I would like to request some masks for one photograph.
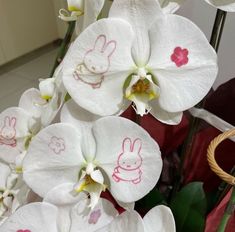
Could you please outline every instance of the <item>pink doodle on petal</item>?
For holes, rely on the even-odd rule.
[[[20,230],[15,231],[18,232],[30,232],[32,231],[27,229],[25,230],[20,229]]]
[[[54,150],[52,151],[56,154],[60,154],[63,151],[65,150],[65,143],[63,138],[59,138],[55,136],[54,136],[52,137],[51,138],[50,143],[48,145],[51,150]]]
[[[99,35],[96,40],[92,49],[89,50],[85,53],[82,64],[79,64],[73,74],[74,79],[80,81],[81,81],[86,84],[91,86],[94,89],[100,88],[102,83],[104,79],[104,74],[107,73],[110,67],[110,63],[111,57],[115,51],[117,42],[115,40],[111,40],[107,42],[107,39],[105,35]]]
[[[174,50],[173,54],[171,56],[171,61],[172,61],[177,65],[175,66],[180,67],[187,64],[189,59],[188,58],[188,53],[189,53],[187,49],[183,49],[180,47],[176,47]]]
[[[94,211],[90,214],[90,217],[88,221],[89,224],[96,224],[98,221],[101,215],[101,210],[99,209]]]
[[[12,117],[6,116],[4,119],[4,124],[2,128],[0,130],[0,145],[7,145],[12,147],[16,147],[17,142],[16,139],[16,124],[17,120],[16,117]]]
[[[112,176],[113,180],[116,182],[124,181],[127,182],[132,182],[133,184],[137,184],[141,182],[142,174],[141,165],[142,167],[142,158],[140,154],[142,147],[142,141],[138,138],[136,139],[132,142],[130,138],[126,138],[123,140],[122,147],[122,151],[118,157],[117,164],[117,165],[114,169]]]

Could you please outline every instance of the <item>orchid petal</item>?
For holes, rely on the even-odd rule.
[[[4,189],[6,188],[6,184],[8,176],[10,175],[11,171],[9,166],[0,162],[0,189]]]
[[[86,201],[87,199],[87,195],[83,193],[74,196],[74,195],[70,193],[73,191],[74,183],[68,183],[57,186],[47,193],[43,201],[46,202],[53,204],[53,205],[57,206],[58,210],[58,215],[57,219],[58,223],[57,224],[61,231],[69,231],[71,224],[71,215],[72,209],[75,205],[81,201]]]
[[[180,6],[185,0],[157,0],[159,1],[164,13],[173,13],[178,10]]]
[[[45,79],[41,79],[39,84],[39,88],[41,95],[42,98],[46,100],[50,100],[53,96],[55,92],[55,79],[53,78],[49,78]]]
[[[37,134],[32,141],[29,148],[26,156],[23,163],[23,171],[24,179],[34,192],[43,197],[50,190],[56,186],[63,183],[72,182],[76,183],[78,179],[79,172],[82,165],[85,163],[80,146],[81,140],[81,136],[78,130],[74,127],[68,124],[60,123],[62,124],[54,124],[44,129]]]
[[[105,0],[85,0],[84,3],[84,14],[78,18],[78,20],[76,26],[76,33],[79,34],[88,27],[88,26],[96,21],[104,5]]]
[[[217,57],[215,52],[208,42],[204,35],[197,26],[187,19],[176,15],[166,15],[155,22],[152,26],[150,33],[151,46],[152,50],[148,66],[149,70],[153,74],[160,89],[159,104],[163,109],[169,112],[180,112],[192,107],[200,101],[207,94],[215,80],[218,71],[217,62]]]
[[[149,103],[151,109],[150,113],[158,120],[163,123],[170,125],[176,125],[180,123],[182,119],[183,113],[184,112],[176,112],[174,113],[168,112],[163,109],[159,106],[158,100],[154,100]]]
[[[87,160],[89,161],[93,160],[95,153],[96,148],[96,144],[92,132],[91,127],[93,126],[93,122],[99,119],[101,117],[99,116],[91,113],[87,111],[79,106],[78,106],[72,99],[65,103],[65,104],[62,109],[61,114],[61,122],[69,123],[72,124],[77,127],[81,131],[82,135],[82,141],[81,145],[82,147],[82,151]]]
[[[122,207],[124,209],[128,211],[130,211],[134,210],[135,204],[135,202],[128,203],[124,203],[120,201],[117,201],[118,205]]]
[[[53,121],[61,108],[64,102],[65,97],[67,92],[63,84],[62,79],[62,67],[61,65],[56,69],[55,74],[56,78],[55,79],[55,83],[56,87],[55,88],[55,92],[53,96],[44,109],[42,114],[41,119],[42,126],[46,127],[47,126]]]
[[[22,95],[19,101],[19,107],[25,110],[34,117],[38,118],[41,117],[42,111],[46,103],[48,102],[44,99],[42,99],[39,89],[32,88],[27,90],[22,94]]]
[[[145,232],[144,227],[143,221],[139,214],[135,211],[130,211],[132,212],[126,211],[120,215],[111,223],[107,226],[97,231],[98,232],[111,232],[109,231],[121,232],[125,231],[132,232]]]
[[[91,173],[91,178],[96,182],[102,185],[104,182],[104,178],[100,170],[96,170]]]
[[[162,163],[160,151],[158,145],[149,135],[146,131],[131,121],[120,117],[106,117],[101,119],[100,119],[94,123],[93,131],[97,144],[96,160],[99,166],[106,174],[109,179],[108,187],[115,199],[127,203],[135,201],[141,198],[149,192],[156,184],[160,175],[162,167]]]
[[[65,58],[63,69],[63,77],[64,85],[75,102],[85,109],[93,113],[104,116],[114,114],[121,110],[123,102],[123,85],[125,80],[135,66],[131,56],[131,49],[133,37],[134,35],[130,25],[122,19],[101,19],[87,28],[75,41],[72,46],[71,51]]]
[[[11,216],[0,226],[0,230],[5,232],[20,231],[24,231],[41,232],[43,231],[58,232],[56,223],[57,211],[56,207],[50,204],[46,203],[33,203],[31,204],[30,204],[20,208]]]
[[[85,201],[81,202],[79,202],[73,210],[71,215],[72,221],[71,228],[70,232],[72,232],[83,231],[85,227],[87,232],[91,232],[96,231],[110,223],[118,214],[117,210],[114,207],[112,203],[105,199],[100,199],[94,208],[94,209],[87,211],[87,205]]]
[[[215,7],[225,11],[231,12],[235,12],[235,1],[233,0],[205,0],[206,2]]]
[[[155,207],[148,212],[143,219],[145,230],[145,232],[174,232],[176,231],[174,218],[170,208],[167,207],[163,205],[161,205]]]
[[[12,208],[11,210],[12,212],[16,211],[19,207],[26,204],[28,199],[28,196],[30,192],[30,188],[23,182],[22,177],[20,178],[18,178],[17,183],[13,190],[15,190],[17,192],[14,197],[12,204]]]
[[[68,9],[71,11],[84,11],[84,0],[67,0],[68,5]]]
[[[156,19],[158,17],[162,15],[162,12],[160,7],[158,1],[154,0],[117,0],[113,2],[110,10],[109,17],[114,17],[123,19],[129,22],[134,30],[135,34],[135,39],[132,50],[132,54],[136,64],[139,66],[145,66],[150,56],[150,43],[149,38],[148,31],[151,25]]]
[[[57,186],[48,192],[43,199],[44,202],[47,202],[57,206],[58,208],[63,207],[69,206],[70,207],[74,206],[77,203],[82,200],[87,199],[87,195],[83,193],[76,195],[71,194],[72,191],[74,187],[74,183],[66,183]]]

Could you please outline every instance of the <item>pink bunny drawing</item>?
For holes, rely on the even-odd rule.
[[[7,145],[13,147],[17,146],[16,145],[16,128],[15,130],[16,123],[16,119],[17,118],[13,117],[6,116],[4,120],[4,124],[2,128],[0,130],[0,145]]]
[[[110,66],[110,61],[111,57],[116,49],[116,41],[112,40],[111,40],[107,42],[106,36],[104,35],[99,35],[96,40],[93,48],[87,51],[84,57],[83,62],[83,63],[78,65],[73,75],[76,80],[81,81],[86,84],[91,86],[94,89],[100,88],[102,83],[104,79],[104,74],[109,70]]]
[[[131,182],[135,184],[137,184],[141,182],[142,170],[141,172],[142,158],[140,154],[142,146],[142,143],[140,139],[135,139],[132,144],[132,142],[130,138],[126,138],[123,140],[122,147],[122,151],[120,155],[118,156],[117,165],[114,169],[114,171],[112,175],[114,181],[117,182],[123,181],[127,182]]]

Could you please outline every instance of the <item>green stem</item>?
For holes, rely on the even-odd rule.
[[[223,31],[224,25],[226,18],[227,12],[218,9],[216,15],[214,25],[212,31],[210,42],[211,46],[218,52],[218,50],[220,43]],[[196,117],[191,116],[190,121],[190,127],[189,132],[182,149],[182,155],[185,156],[188,145],[191,145],[194,135],[196,132],[197,131],[200,120],[199,118],[194,118]],[[198,104],[197,103],[196,107],[204,108],[206,98],[203,98],[205,99]]]
[[[210,41],[210,43],[215,50],[218,51],[221,39],[224,26],[226,18],[227,12],[226,12],[222,10],[218,9],[216,15],[214,26],[212,31],[212,35]]]
[[[230,218],[234,211],[235,207],[235,187],[233,187],[232,194],[229,202],[225,210],[225,212],[220,222],[219,226],[217,230],[217,232],[224,232],[226,228],[228,222]]]
[[[76,21],[72,21],[68,23],[68,28],[65,36],[62,42],[57,55],[55,62],[50,74],[50,77],[52,77],[55,71],[55,70],[59,64],[60,64],[64,57],[68,49],[69,45],[70,42],[75,28]]]
[[[224,181],[222,181],[222,182],[218,188],[218,190],[216,194],[215,201],[215,205],[218,205],[228,192],[231,187],[231,185],[230,185]],[[235,176],[235,165],[230,172],[230,175]]]
[[[191,153],[193,138],[197,131],[199,125],[200,119],[190,116],[189,125],[189,131],[187,136],[182,146],[180,153],[181,160],[180,169],[180,170],[177,176],[176,174],[176,179],[175,184],[172,191],[171,198],[172,199],[178,190],[182,182],[183,178],[183,171],[186,158],[186,155]],[[216,15],[210,41],[211,46],[216,50],[217,53],[219,47],[223,31],[224,25],[226,18],[226,12],[219,9],[218,8]],[[204,107],[206,98],[204,98],[201,102],[196,105],[196,107]]]

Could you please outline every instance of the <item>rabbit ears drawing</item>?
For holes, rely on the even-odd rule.
[[[116,41],[112,40],[111,40],[107,42],[107,39],[105,35],[99,35],[96,40],[93,48],[92,51],[94,51],[94,50],[105,54],[107,57],[111,57],[114,52],[116,49]]]
[[[125,138],[123,141],[122,147],[122,151],[123,153],[126,152],[131,152],[139,154],[141,150],[142,146],[142,141],[138,138],[136,139],[132,142],[130,138]]]
[[[15,117],[11,117],[11,118],[8,116],[6,116],[4,120],[4,126],[2,127],[7,128],[15,128],[16,124],[16,118]]]

